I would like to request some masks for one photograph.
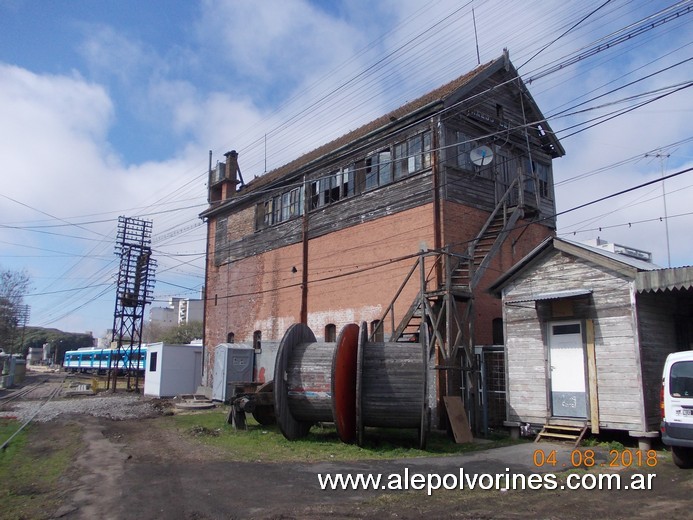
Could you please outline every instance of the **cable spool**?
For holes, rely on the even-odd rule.
[[[353,324],[342,329],[336,343],[325,343],[317,342],[314,334],[308,326],[303,324],[294,324],[286,332],[280,344],[277,354],[274,378],[275,384],[274,395],[277,423],[283,435],[290,441],[307,436],[312,425],[318,422],[335,422],[341,439],[345,442],[353,441],[355,436],[354,417],[355,373],[358,327]]]
[[[334,422],[340,439],[344,442],[356,441],[363,446],[365,427],[416,428],[419,432],[419,448],[424,449],[427,441],[428,423],[426,362],[423,347],[418,343],[398,343],[369,342],[366,322],[359,327],[355,324],[349,324],[342,329],[336,343],[319,343],[308,325],[294,324],[287,331],[278,348],[274,377],[275,387],[274,391],[275,413],[280,430],[287,439],[293,440],[305,437],[314,423],[321,422]]]
[[[428,430],[427,379],[425,353],[420,343],[395,342],[391,343],[377,342],[368,342],[367,324],[363,322],[359,333],[356,379],[356,419],[357,441],[360,447],[364,444],[364,427],[417,428],[419,432],[419,448],[425,450]]]

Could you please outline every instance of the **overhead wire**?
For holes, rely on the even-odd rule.
[[[169,233],[173,233],[175,230],[175,225],[174,227],[173,225],[169,227]],[[200,175],[198,178],[199,178],[206,174],[206,172],[201,174]],[[172,238],[170,237],[164,237],[167,238]],[[161,239],[164,240],[164,238]]]

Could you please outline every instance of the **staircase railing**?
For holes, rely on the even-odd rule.
[[[388,306],[386,307],[377,324],[369,334],[369,341],[374,341],[381,333],[384,339],[386,330],[385,325],[388,321],[390,325],[389,330],[390,332],[389,341],[396,341],[404,332],[408,324],[422,305],[420,297],[415,298],[413,302],[408,301],[404,304],[410,307],[397,325],[395,318],[396,315],[395,308],[406,286],[410,283],[413,276],[418,270],[421,274],[418,280],[417,294],[421,295],[426,293],[432,277],[436,270],[439,263],[442,262],[443,253],[437,252],[426,252],[422,251],[405,277]],[[426,274],[424,261],[428,257],[434,257],[434,261]]]

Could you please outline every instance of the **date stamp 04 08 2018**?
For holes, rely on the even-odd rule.
[[[639,468],[646,467],[655,468],[658,462],[656,450],[610,450],[607,462],[597,462],[595,451],[590,449],[582,450],[576,449],[571,451],[569,463],[559,463],[557,459],[557,454],[556,450],[545,451],[541,449],[536,449],[533,454],[533,463],[536,468],[548,466],[555,467],[570,467],[574,468],[583,467],[587,468],[596,467],[609,467],[613,468],[626,467],[635,467]]]

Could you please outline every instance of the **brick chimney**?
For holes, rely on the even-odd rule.
[[[222,185],[222,192],[221,196],[222,200],[225,200],[236,195],[236,187],[239,182],[237,175],[240,171],[238,164],[238,153],[234,150],[224,153],[226,158],[225,181]]]

